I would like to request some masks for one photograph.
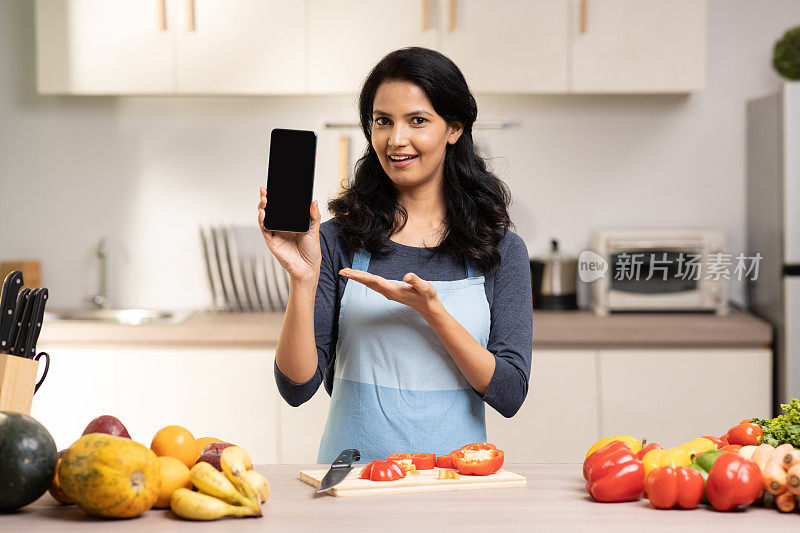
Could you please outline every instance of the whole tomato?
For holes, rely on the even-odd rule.
[[[728,432],[728,442],[732,445],[740,445],[744,446],[749,445],[758,445],[760,440],[763,435],[762,431],[759,425],[747,422],[743,422],[738,425],[731,428]]]

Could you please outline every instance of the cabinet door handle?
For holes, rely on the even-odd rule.
[[[588,0],[581,0],[581,5],[580,28],[580,33],[585,34],[587,30],[588,8]]]
[[[168,31],[167,30],[166,4],[166,0],[158,0],[157,8],[158,30],[162,32]]]
[[[428,30],[430,26],[429,10],[430,10],[430,0],[422,0],[421,5],[422,3],[422,31],[424,32]]]
[[[186,7],[187,29],[190,32],[196,32],[195,19],[195,9],[194,0],[186,0]]]
[[[449,17],[448,32],[453,32],[456,27],[456,20],[457,0],[449,0]]]

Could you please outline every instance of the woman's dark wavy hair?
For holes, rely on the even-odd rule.
[[[489,272],[501,263],[497,246],[505,232],[511,225],[508,209],[511,199],[507,186],[486,168],[485,162],[475,151],[471,129],[477,117],[477,104],[461,71],[450,59],[437,51],[420,47],[409,47],[390,52],[370,72],[362,87],[359,98],[360,121],[368,148],[356,164],[354,178],[350,186],[338,197],[328,202],[328,209],[333,215],[345,242],[351,250],[365,249],[371,253],[380,255],[390,252],[385,243],[390,236],[403,228],[407,221],[407,212],[398,201],[393,183],[383,169],[371,142],[374,97],[381,83],[388,81],[406,81],[415,84],[425,92],[435,111],[449,124],[456,121],[463,124],[463,132],[455,144],[446,146],[443,183],[447,230],[443,239],[433,252],[468,257],[482,272]]]

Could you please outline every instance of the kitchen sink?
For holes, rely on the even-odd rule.
[[[64,320],[91,321],[131,325],[154,324],[179,324],[188,319],[194,313],[190,311],[178,311],[147,309],[129,308],[125,309],[72,309],[45,311],[45,320]]]

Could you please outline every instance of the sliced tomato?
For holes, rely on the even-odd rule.
[[[451,469],[455,468],[451,455],[450,453],[446,455],[436,457],[436,467],[440,468]]]
[[[393,454],[386,457],[387,461],[392,460],[397,461],[406,459],[410,459],[417,470],[424,470],[433,469],[436,465],[436,456],[432,453],[406,453],[402,454]]]
[[[359,478],[375,481],[391,481],[405,477],[406,473],[399,463],[392,460],[383,461],[379,460],[372,460],[362,471]]]
[[[450,454],[454,464],[461,474],[468,475],[488,475],[498,470],[502,467],[504,460],[504,452],[498,449],[493,445],[486,443],[474,443],[466,446]]]

